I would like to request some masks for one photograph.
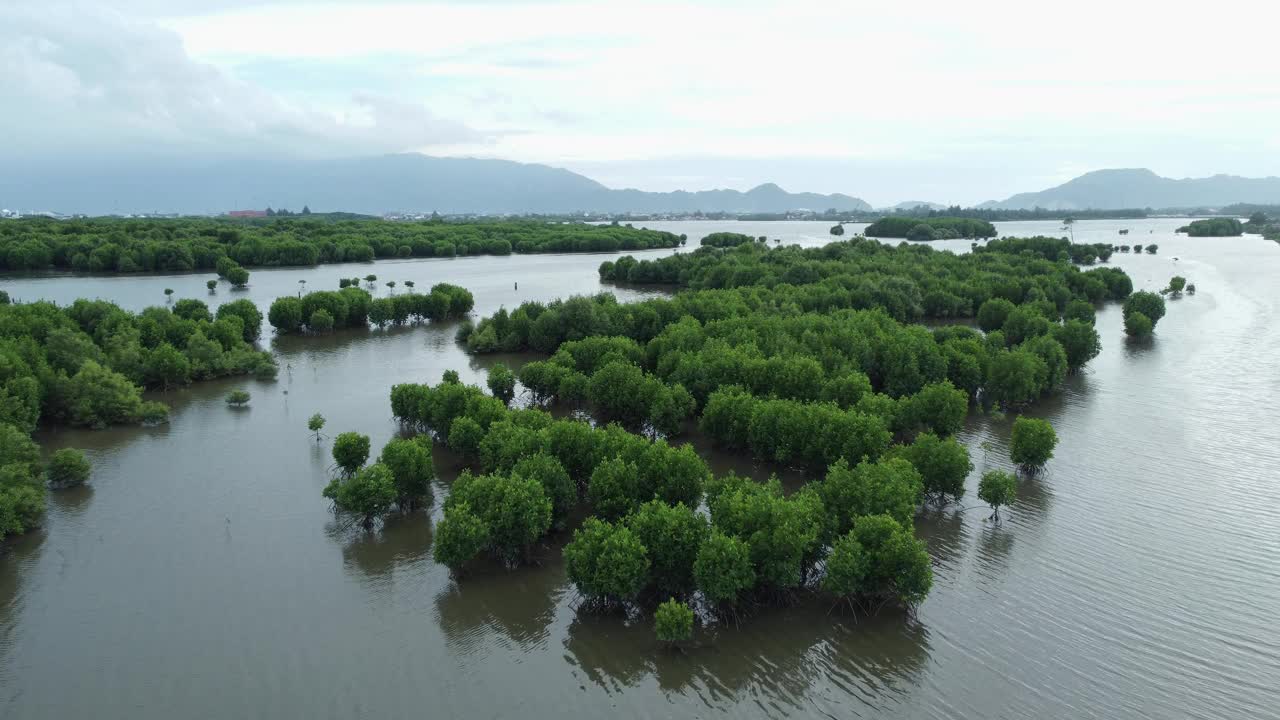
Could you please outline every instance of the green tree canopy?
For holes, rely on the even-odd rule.
[[[378,462],[385,466],[392,474],[396,491],[396,501],[402,508],[411,508],[424,501],[429,501],[432,494],[431,483],[435,476],[430,438],[419,436],[411,440],[396,438],[388,442],[382,449]]]
[[[518,562],[527,556],[529,547],[550,529],[552,521],[552,504],[537,479],[510,475],[474,475],[465,471],[453,484],[452,492],[446,504],[446,516],[451,505],[466,503],[488,528],[489,548],[494,554],[511,563]]]
[[[352,476],[367,460],[370,453],[370,441],[368,436],[355,432],[342,432],[335,439],[332,454],[337,466],[343,475]]]
[[[997,470],[985,472],[980,480],[978,495],[980,500],[989,504],[993,510],[993,517],[999,519],[999,507],[1011,505],[1016,495],[1017,483],[1016,479],[1012,474]]]
[[[579,592],[591,601],[613,604],[634,599],[647,582],[650,565],[646,548],[629,528],[589,517],[580,529],[576,530],[572,540],[564,549],[566,573]]]
[[[706,519],[682,503],[672,507],[659,500],[652,500],[642,505],[637,511],[626,518],[625,525],[630,528],[646,549],[651,564],[650,583],[660,594],[685,595],[695,588],[694,565],[700,548],[708,531]]]
[[[637,508],[641,501],[640,494],[639,473],[636,465],[619,458],[615,458],[600,463],[593,472],[588,485],[587,496],[596,515],[602,518],[613,520],[620,519]]]
[[[46,476],[51,486],[56,487],[67,487],[81,485],[90,478],[92,467],[82,451],[69,448],[64,448],[55,452],[51,457],[46,470]]]
[[[492,395],[508,406],[514,397],[516,377],[507,366],[501,363],[497,363],[489,369],[487,382]]]
[[[394,478],[389,468],[379,463],[361,468],[347,478],[334,478],[324,490],[324,496],[332,500],[336,509],[359,517],[366,528],[371,527],[374,521],[387,513],[396,500],[396,491]]]
[[[910,445],[897,446],[892,454],[910,462],[920,475],[924,494],[942,502],[960,500],[964,493],[965,480],[973,468],[967,449],[952,438],[942,439],[931,433],[920,433]]]
[[[515,463],[511,472],[515,476],[532,479],[539,483],[551,503],[553,526],[564,528],[577,501],[577,489],[566,470],[554,456],[545,452],[538,453],[524,458]]]
[[[1013,462],[1027,469],[1039,469],[1052,458],[1057,441],[1057,436],[1051,424],[1047,421],[1040,419],[1020,416],[1013,422],[1010,444],[1010,457]]]
[[[447,566],[455,572],[460,572],[463,567],[486,549],[491,543],[488,527],[481,518],[472,511],[470,505],[464,501],[448,506],[443,518],[436,526],[434,535],[433,554],[436,561]]]
[[[671,644],[688,641],[692,637],[694,613],[686,604],[671,598],[659,605],[654,615],[656,637],[661,641]]]

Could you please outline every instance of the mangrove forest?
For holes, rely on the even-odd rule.
[[[305,215],[251,220],[191,217],[174,219],[92,218],[61,221],[37,217],[0,222],[0,270],[68,270],[97,273],[176,272],[218,269],[224,257],[244,267],[299,266],[392,258],[628,251],[679,247],[685,239],[678,235],[617,224],[549,223],[528,221],[404,222],[375,219],[312,219]]]
[[[547,358],[528,362],[514,375],[501,364],[490,370],[490,393],[458,382],[455,372],[436,385],[400,384],[390,389],[391,412],[408,430],[427,435],[464,459],[469,468],[454,482],[435,533],[434,556],[454,570],[460,581],[484,558],[515,566],[532,560],[532,548],[551,533],[572,531],[563,553],[567,574],[587,609],[659,611],[658,635],[666,642],[684,641],[692,607],[713,618],[820,594],[851,607],[913,606],[926,596],[933,581],[929,557],[911,522],[921,504],[959,503],[974,462],[954,436],[974,409],[1018,410],[1057,388],[1101,350],[1093,318],[1096,303],[1129,299],[1133,286],[1125,272],[1109,267],[1081,270],[1066,239],[1009,240],[966,256],[858,238],[817,248],[770,248],[745,236],[718,239],[693,253],[642,261],[626,257],[600,265],[603,280],[676,285],[673,297],[620,304],[609,294],[522,305],[460,327],[457,338],[473,353],[535,351]],[[730,473],[716,476],[682,436],[697,431],[716,444],[809,479],[790,491],[776,477],[764,483]],[[356,497],[377,497],[373,506],[352,509],[363,523],[393,508],[392,474],[361,470],[368,444],[325,491],[342,513],[344,486]],[[1029,419],[1017,423],[1014,462],[1032,473],[1050,457],[1055,439],[1049,424]],[[997,511],[1017,489],[994,475],[979,495]],[[932,329],[917,322],[965,319],[978,326],[947,324]]]

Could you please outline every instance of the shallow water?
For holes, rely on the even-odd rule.
[[[1151,342],[1126,342],[1116,305],[1098,313],[1103,354],[1033,413],[1053,420],[1062,442],[1044,474],[1021,482],[1018,500],[1000,526],[989,522],[974,493],[982,469],[1007,466],[1008,421],[974,417],[962,435],[976,462],[964,510],[924,511],[916,523],[935,561],[935,589],[914,618],[891,612],[854,619],[813,603],[702,631],[686,655],[662,651],[645,621],[578,615],[554,546],[539,567],[483,572],[458,586],[431,559],[431,526],[456,466],[440,451],[434,510],[392,520],[375,534],[339,527],[319,493],[327,480],[329,444],[310,440],[305,421],[315,411],[328,417],[327,435],[351,429],[371,434],[375,449],[396,433],[387,397],[394,382],[436,381],[446,368],[475,383],[496,360],[518,365],[525,357],[470,357],[454,344],[449,324],[268,341],[283,368],[277,382],[218,381],[161,396],[174,407],[168,426],[39,434],[46,448],[85,447],[95,466],[90,487],[52,493],[47,527],[0,549],[0,716],[7,718],[448,717],[693,716],[1241,718],[1274,714],[1280,686],[1280,514],[1273,500],[1280,476],[1275,430],[1280,402],[1280,245],[1254,237],[1196,240],[1171,234],[1179,220],[1079,221],[1076,240],[1161,244],[1158,256],[1114,255],[1139,288],[1156,289],[1177,273],[1197,284],[1199,294],[1172,301]],[[479,315],[526,300],[600,291],[594,268],[609,255],[399,261],[254,272],[247,295],[264,306],[306,278],[309,289],[336,287],[336,278],[374,273],[384,280],[457,283],[474,291]],[[100,296],[134,309],[163,302],[163,287],[204,299],[203,275],[131,278],[0,278],[0,286],[23,300]],[[828,241],[827,223],[705,223],[654,223],[696,237],[723,228],[813,245]],[[1002,234],[1061,234],[1059,223],[1000,223]],[[717,470],[753,470],[750,460],[717,453],[697,443]],[[233,386],[253,393],[249,408],[230,410],[221,398]],[[935,244],[964,250],[968,240]],[[242,296],[220,288],[218,301]]]

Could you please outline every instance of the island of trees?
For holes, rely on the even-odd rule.
[[[239,266],[299,266],[341,262],[367,262],[383,258],[410,257],[450,257],[483,254],[597,252],[678,247],[685,238],[669,233],[616,224],[552,223],[528,221],[418,222],[394,222],[375,219],[316,219],[312,216],[282,216],[255,220],[212,218],[152,219],[101,218],[62,220],[35,217],[0,222],[0,270],[44,270],[52,268],[97,273],[171,272],[224,269],[218,264],[225,259]]]
[[[1274,206],[1260,206],[1260,209],[1254,209],[1259,206],[1236,206],[1241,213],[1249,212],[1249,218],[1243,227],[1245,232],[1262,235],[1266,239],[1280,241],[1280,222],[1274,218],[1280,217],[1280,207]]]
[[[1122,271],[1111,268],[1079,269],[1062,240],[1038,239],[960,255],[857,238],[819,248],[775,248],[753,241],[650,261],[623,258],[600,266],[603,279],[679,284],[675,297],[621,305],[610,295],[525,304],[463,327],[458,336],[474,353],[535,350],[549,357],[526,364],[516,373],[530,405],[512,409],[516,386],[505,366],[490,372],[490,393],[459,383],[454,373],[437,385],[405,384],[391,388],[391,413],[408,428],[446,445],[471,465],[454,483],[435,533],[434,556],[462,577],[485,557],[519,565],[546,534],[572,528],[581,506],[589,513],[563,550],[566,570],[588,609],[660,608],[657,632],[666,643],[687,639],[692,606],[709,615],[737,614],[761,603],[787,603],[817,593],[852,606],[917,605],[933,582],[927,552],[911,526],[919,505],[958,503],[974,463],[954,436],[972,408],[1019,409],[1054,389],[1101,350],[1093,324],[1095,303],[1128,299],[1133,285]],[[692,448],[678,439],[695,428],[720,446],[746,452],[778,468],[796,468],[810,479],[799,487],[712,472]],[[1045,422],[1016,422],[1013,464],[1034,473],[1051,457],[1055,438]],[[998,511],[1016,494],[1016,482],[994,476],[984,481],[980,497]],[[915,321],[972,317],[984,332],[960,324],[927,329]],[[598,424],[552,416],[550,406],[589,412]],[[391,494],[383,489],[376,509],[389,507]],[[348,473],[327,494],[340,497]]]
[[[437,284],[426,293],[417,293],[408,282],[408,292],[376,299],[355,281],[343,279],[337,291],[317,291],[296,297],[284,296],[273,301],[268,313],[268,320],[278,333],[288,334],[306,331],[314,333],[349,327],[365,327],[370,323],[380,328],[389,325],[400,325],[411,322],[438,321],[465,317],[475,304],[472,294],[464,288],[446,283]],[[377,276],[370,275],[366,279],[372,288]]]
[[[753,237],[742,233],[726,232],[715,232],[704,236],[700,241],[700,246],[721,248],[736,247],[745,244],[756,242],[765,243],[766,237]]]
[[[924,241],[963,238],[988,238],[997,236],[997,230],[992,223],[982,219],[955,217],[918,217],[888,216],[875,221],[864,230],[866,237],[901,238],[916,241]]]
[[[6,297],[0,307],[0,538],[37,527],[44,508],[43,482],[57,486],[80,483],[89,473],[81,455],[55,454],[46,473],[30,434],[40,425],[100,428],[115,425],[162,422],[168,415],[165,405],[142,400],[142,388],[168,388],[199,380],[240,375],[275,377],[276,365],[270,354],[252,347],[261,330],[261,314],[250,300],[239,300],[221,305],[215,312],[200,300],[180,299],[170,307],[151,307],[139,313],[128,312],[111,303],[81,299],[64,308],[50,303],[9,304]]]
[[[1193,237],[1222,237],[1239,236],[1244,233],[1245,227],[1237,218],[1217,218],[1196,220],[1177,229],[1177,233],[1185,233]]]
[[[1026,238],[1019,237],[1003,238],[990,241],[984,246],[975,248],[975,253],[990,252],[1006,253],[1030,252],[1047,260],[1069,260],[1075,264],[1092,265],[1096,262],[1107,262],[1118,247],[1107,243],[1079,243],[1069,242],[1062,239],[1039,236]]]

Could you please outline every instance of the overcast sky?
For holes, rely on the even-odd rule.
[[[201,154],[238,151],[348,156],[403,151],[505,158],[568,167],[612,186],[658,190],[750,187],[771,180],[792,191],[844,192],[880,205],[910,199],[969,204],[1057,184],[1085,171],[1109,167],[1148,167],[1166,176],[1274,175],[1280,165],[1280,60],[1268,39],[1280,19],[1275,3],[1226,1],[1185,6],[1118,0],[1039,5],[1024,2],[749,2],[575,2],[329,3],[216,0],[2,0],[0,15],[0,152],[46,156],[122,152]]]

